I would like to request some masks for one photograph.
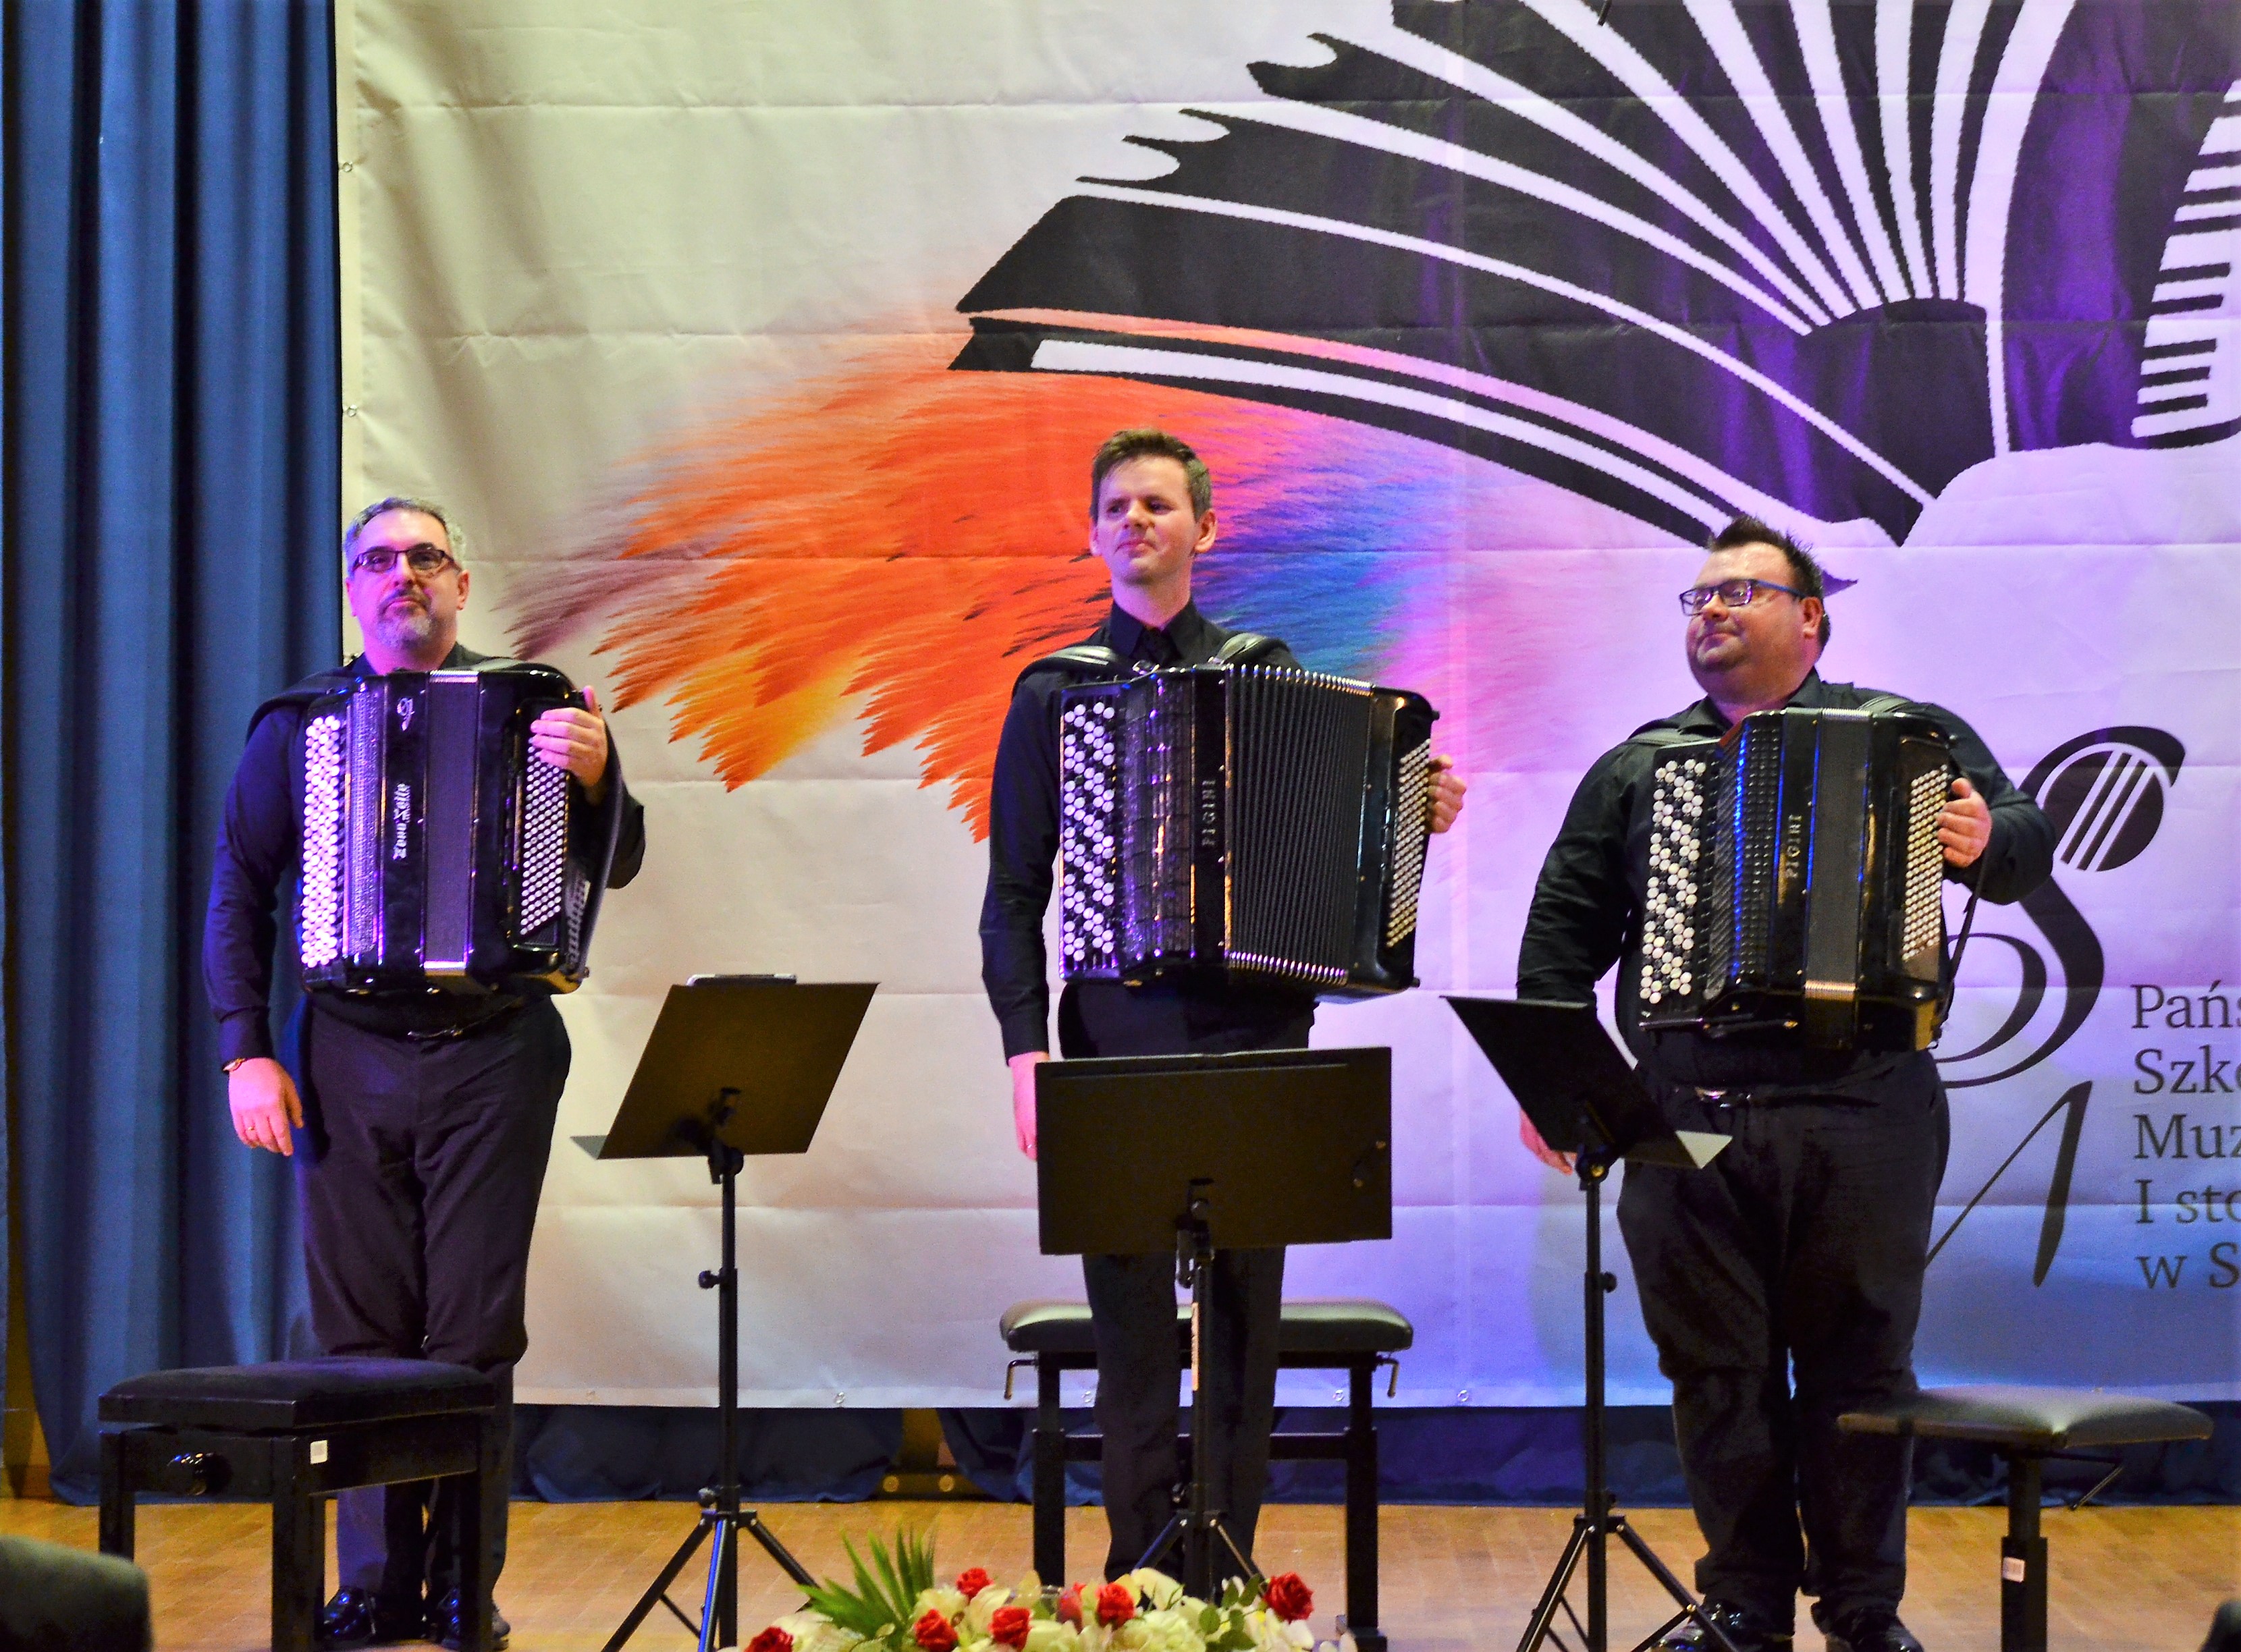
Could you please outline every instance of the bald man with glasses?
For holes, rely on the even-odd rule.
[[[1897,1614],[1904,1587],[1910,1442],[1838,1434],[1837,1415],[1909,1393],[1930,1231],[1950,1134],[1945,1094],[1930,1052],[1728,1050],[1739,1081],[1716,1092],[1676,1080],[1634,1027],[1654,782],[1662,731],[1716,739],[1749,713],[1781,707],[1857,709],[1879,692],[1822,679],[1816,667],[1830,636],[1823,572],[1803,545],[1761,521],[1743,517],[1714,538],[1695,583],[1681,594],[1688,665],[1706,697],[1676,715],[1649,724],[1598,760],[1578,788],[1540,875],[1520,953],[1520,996],[1589,1003],[1597,980],[1618,963],[1617,1017],[1670,1124],[1731,1136],[1729,1146],[1702,1172],[1629,1165],[1618,1210],[1649,1333],[1673,1386],[1676,1440],[1708,1553],[1696,1567],[1697,1588],[1741,1652],[1782,1652],[1791,1645],[1796,1594],[1807,1592],[1830,1652],[1920,1652]],[[2055,833],[2038,807],[2012,786],[1974,731],[1940,706],[1913,705],[1945,731],[1961,771],[1937,823],[1948,873],[1995,902],[2017,901],[2050,875]],[[1555,1168],[1571,1170],[1521,1118],[1525,1145]],[[1702,1644],[1693,1621],[1658,1643],[1676,1652]]]
[[[299,880],[305,706],[371,675],[473,667],[486,659],[457,640],[472,584],[438,505],[390,497],[360,512],[343,537],[346,596],[365,650],[345,666],[312,676],[259,707],[226,799],[204,935],[204,984],[217,1020],[233,1125],[244,1145],[293,1157],[298,1174],[314,1334],[328,1354],[430,1359],[478,1368],[498,1384],[500,1434],[511,1441],[512,1370],[525,1348],[525,1277],[529,1247],[571,1047],[549,993],[323,993],[305,998],[291,1020],[293,1060],[277,1060],[269,1020],[279,893]],[[425,1638],[458,1647],[467,1614],[459,1595],[451,1503],[458,1481],[344,1492],[337,1502],[338,1591],[321,1616],[319,1643],[335,1649]],[[630,882],[644,859],[643,810],[628,792],[594,697],[545,712],[531,726],[535,756],[565,771],[596,831],[616,831],[609,888]],[[493,1580],[505,1554],[505,1482],[484,1512]],[[506,1626],[494,1613],[492,1648],[505,1645]]]

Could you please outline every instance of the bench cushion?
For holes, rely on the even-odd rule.
[[[284,1432],[491,1408],[497,1400],[491,1380],[467,1368],[422,1361],[360,1358],[339,1358],[227,1367],[184,1368],[150,1373],[117,1384],[101,1396],[98,1418],[104,1422],[252,1432]]]
[[[1926,1389],[1903,1401],[1840,1416],[1838,1426],[1845,1431],[1975,1441],[2004,1449],[2052,1451],[2206,1439],[2213,1427],[2205,1415],[2177,1403],[2092,1390],[1989,1385]]]
[[[1287,1301],[1281,1308],[1279,1357],[1315,1355],[1346,1356],[1404,1352],[1413,1345],[1413,1325],[1399,1310],[1374,1300]],[[1014,1304],[1001,1318],[1000,1327],[1006,1344],[1013,1353],[1088,1354],[1095,1352],[1088,1307],[1079,1301],[1029,1301]],[[1178,1331],[1187,1336],[1188,1305],[1177,1305]]]

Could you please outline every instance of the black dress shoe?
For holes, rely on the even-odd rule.
[[[1904,1626],[1894,1610],[1870,1609],[1850,1613],[1832,1615],[1823,1627],[1827,1652],[1925,1652],[1923,1644]]]
[[[1702,1613],[1722,1630],[1738,1652],[1789,1652],[1793,1638],[1789,1629],[1778,1627],[1767,1618],[1747,1609],[1713,1598],[1702,1602]],[[1694,1616],[1675,1628],[1656,1643],[1656,1652],[1718,1652],[1719,1644]]]
[[[337,1591],[322,1609],[317,1629],[317,1644],[333,1652],[421,1638],[424,1618],[417,1602],[402,1605],[382,1602],[371,1591],[345,1587]]]
[[[460,1591],[454,1589],[447,1591],[430,1607],[427,1616],[427,1636],[452,1652],[459,1652],[465,1637]],[[509,1643],[511,1627],[492,1604],[489,1652],[501,1652]]]

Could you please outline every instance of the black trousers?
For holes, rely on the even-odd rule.
[[[512,1368],[525,1348],[525,1296],[528,1254],[559,1099],[571,1060],[567,1033],[550,1000],[539,999],[461,1037],[417,1041],[362,1030],[311,1007],[301,1015],[299,1061],[305,1121],[296,1147],[314,1332],[328,1354],[420,1358],[475,1368],[498,1384],[499,1436],[511,1442]],[[338,1497],[338,1585],[370,1590],[395,1608],[434,1599],[457,1586],[452,1499],[455,1481],[369,1488]],[[493,1580],[504,1560],[509,1461],[483,1508]]]
[[[1176,1323],[1175,1259],[1163,1256],[1084,1256],[1084,1274],[1099,1362],[1094,1416],[1102,1438],[1101,1479],[1110,1537],[1106,1571],[1110,1579],[1135,1568],[1173,1513],[1178,1477],[1178,1401],[1182,1367]],[[1207,1289],[1217,1334],[1202,1339],[1201,1380],[1205,1386],[1212,1438],[1194,1444],[1206,1457],[1211,1502],[1241,1548],[1249,1555],[1268,1479],[1268,1441],[1273,1423],[1285,1251],[1275,1248],[1218,1253]],[[1306,1047],[1313,1022],[1314,1001],[1288,994],[1208,998],[1085,982],[1067,987],[1060,1009],[1060,1052],[1068,1059]]]
[[[1673,1388],[1677,1442],[1695,1511],[1709,1548],[1695,1574],[1699,1590],[1788,1625],[1799,1590],[1818,1597],[1816,1618],[1873,1607],[1896,1609],[1903,1592],[1911,1441],[1837,1432],[1841,1412],[1909,1395],[1928,1242],[1948,1144],[1947,1100],[1926,1053],[1879,1080],[1873,1102],[1816,1098],[1723,1106],[1685,1092],[1666,1104],[1674,1124],[1735,1138],[1704,1171],[1628,1165],[1619,1203],[1620,1224],[1636,1275],[1646,1324]]]

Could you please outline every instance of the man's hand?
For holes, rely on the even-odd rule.
[[[1453,758],[1443,754],[1435,754],[1430,759],[1432,779],[1430,797],[1431,807],[1431,832],[1445,833],[1452,826],[1461,810],[1467,786],[1455,769]]]
[[[249,1058],[229,1074],[229,1100],[236,1134],[245,1145],[292,1156],[291,1127],[300,1127],[304,1117],[298,1091],[284,1066],[271,1057]]]
[[[1037,1066],[1051,1059],[1047,1052],[1025,1052],[1008,1059],[1013,1081],[1013,1096],[1015,1132],[1020,1150],[1030,1161],[1037,1158],[1035,1072]]]
[[[1532,1154],[1550,1167],[1568,1174],[1575,1174],[1575,1155],[1558,1152],[1549,1147],[1529,1116],[1521,1109],[1519,1115],[1519,1131],[1521,1141]]]
[[[1966,868],[1980,858],[1989,842],[1992,826],[1989,806],[1966,777],[1955,779],[1950,788],[1951,796],[1937,815],[1937,835],[1947,863],[1957,868]]]
[[[603,800],[610,745],[605,721],[599,714],[596,691],[588,686],[581,691],[586,710],[565,706],[541,714],[531,726],[531,746],[537,756],[555,766],[565,768],[585,789],[589,800],[596,804]]]

